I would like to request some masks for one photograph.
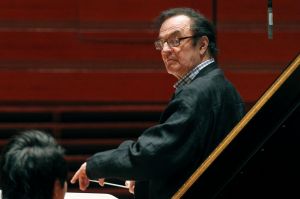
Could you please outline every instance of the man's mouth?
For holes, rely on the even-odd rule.
[[[170,58],[172,59],[167,59],[167,63],[171,62],[175,62],[177,60]]]

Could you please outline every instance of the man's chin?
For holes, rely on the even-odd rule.
[[[176,66],[174,65],[170,65],[166,66],[167,73],[172,74],[170,75],[175,75],[177,70],[176,71]]]

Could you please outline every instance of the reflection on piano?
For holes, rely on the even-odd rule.
[[[109,194],[97,193],[81,193],[71,192],[67,192],[64,199],[117,199],[117,198]],[[0,199],[2,199],[1,189],[0,192]]]
[[[184,184],[172,198],[173,199],[183,198],[220,199],[268,198],[278,197],[285,198],[300,198],[299,184],[300,176],[300,73],[300,54],[288,66],[271,86],[248,112],[245,116]]]
[[[67,192],[64,199],[117,199],[117,198],[109,194],[97,193],[81,193],[71,192]]]

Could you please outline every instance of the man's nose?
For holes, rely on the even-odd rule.
[[[163,51],[170,51],[171,49],[168,43],[165,41],[163,44],[162,52]]]

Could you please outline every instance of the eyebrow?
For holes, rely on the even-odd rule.
[[[165,38],[173,37],[171,36],[176,36],[181,34],[181,31],[177,30],[174,31],[169,34],[165,36],[167,37]],[[159,35],[158,39],[162,39],[161,35],[160,37]]]

